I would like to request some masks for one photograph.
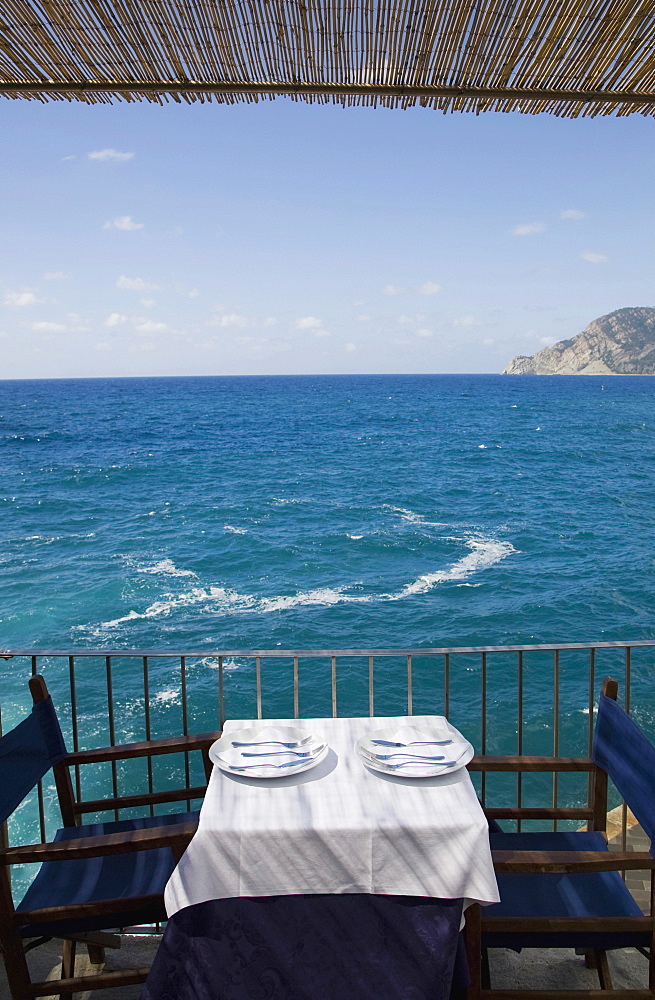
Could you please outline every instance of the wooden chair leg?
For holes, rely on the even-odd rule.
[[[61,978],[64,979],[74,978],[75,974],[75,958],[77,941],[67,939],[63,941],[62,952],[62,957]],[[60,993],[60,1000],[73,1000],[73,994],[68,992]]]
[[[613,984],[609,965],[606,952],[603,950],[595,950],[596,965],[601,989],[608,990],[613,990]]]
[[[481,977],[482,973],[481,916],[479,904],[472,904],[465,912],[465,930],[466,948],[471,982],[468,993],[468,1000],[480,1000],[482,985]]]
[[[87,947],[90,963],[94,965],[103,965],[105,962],[105,947],[96,944],[88,943]]]
[[[490,967],[489,960],[489,949],[483,947],[481,954],[482,965],[481,968],[481,983],[482,989],[489,990],[491,989]]]
[[[33,996],[30,986],[31,981],[23,942],[15,923],[11,920],[3,921],[0,930],[0,947],[4,961],[8,983],[13,1000],[30,1000]],[[13,902],[8,870],[6,866],[0,866],[0,909],[6,913],[13,912]]]

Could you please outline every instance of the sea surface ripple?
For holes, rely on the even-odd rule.
[[[596,378],[419,375],[155,378],[0,382],[0,642],[4,649],[201,650],[432,647],[655,638],[653,599],[655,588],[655,378]],[[175,701],[174,687],[163,682],[157,697]]]

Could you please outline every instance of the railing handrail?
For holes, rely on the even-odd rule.
[[[269,650],[245,649],[236,650],[222,649],[184,650],[87,649],[89,648],[58,650],[39,649],[21,650],[0,650],[0,658],[44,656],[107,657],[200,657],[278,657],[387,656],[399,655],[408,656],[457,654],[497,652],[545,651],[581,649],[627,648],[655,647],[655,640],[640,639],[593,642],[526,644],[495,646],[401,647],[381,649],[324,649]]]

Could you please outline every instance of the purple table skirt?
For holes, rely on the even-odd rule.
[[[345,1000],[452,1000],[465,995],[468,976],[462,936],[459,929],[463,901],[412,897],[355,894],[343,895],[284,896],[222,899],[195,905],[179,911],[168,922],[140,1000]]]

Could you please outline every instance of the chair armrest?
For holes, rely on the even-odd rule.
[[[492,851],[492,859],[496,872],[511,873],[587,873],[605,871],[610,871],[655,869],[655,860],[650,854],[642,852],[594,851],[498,851]]]
[[[69,766],[77,764],[94,763],[150,756],[196,750],[206,750],[221,736],[220,732],[191,735],[117,745],[117,746],[78,751],[68,754],[63,762]]]
[[[497,756],[485,755],[483,756],[475,756],[467,765],[468,770],[472,771],[493,772],[543,772],[594,771],[594,765],[590,758],[573,758],[541,756],[507,755]]]
[[[0,864],[36,863],[48,861],[80,859],[168,847],[185,847],[191,840],[197,828],[197,822],[192,822],[76,839],[70,839],[36,845],[11,847],[0,850]]]

